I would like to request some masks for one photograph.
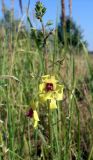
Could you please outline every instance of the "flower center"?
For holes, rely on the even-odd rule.
[[[32,118],[33,116],[33,110],[34,109],[30,108],[26,115],[28,117]]]
[[[53,84],[51,83],[47,83],[46,86],[46,88],[45,88],[47,92],[49,91],[53,91]]]

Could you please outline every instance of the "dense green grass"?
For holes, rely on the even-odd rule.
[[[42,49],[38,49],[38,47],[34,44],[29,35],[24,35],[22,39],[18,37],[20,32],[16,33],[12,41],[12,32],[8,38],[6,34],[0,39],[0,103],[0,160],[75,160],[93,160],[93,79],[91,59],[88,54],[86,49],[83,45],[83,51],[82,55],[76,55],[76,52],[74,48],[71,49],[67,48],[59,48],[58,39],[57,41],[56,30],[54,33],[52,47],[50,41],[46,44],[47,52],[47,58],[46,58]],[[38,92],[38,88],[40,83],[41,75],[48,74],[55,75],[59,82],[59,83],[64,85],[64,96],[63,100],[57,103],[58,108],[53,111],[49,109],[49,103],[44,103],[39,101]],[[29,109],[33,104],[33,101],[38,103],[39,123],[38,128],[34,130],[32,120],[25,115]]]

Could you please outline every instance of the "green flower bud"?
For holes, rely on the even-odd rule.
[[[43,6],[42,2],[38,1],[35,6],[35,11],[36,13],[35,14],[36,18],[40,20],[41,22],[42,18],[46,12],[46,8]]]

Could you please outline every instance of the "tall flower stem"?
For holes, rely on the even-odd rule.
[[[62,113],[60,112],[62,112],[60,104],[60,102],[57,103],[58,109],[58,134],[59,148],[59,156],[60,154],[59,158],[60,156],[59,160],[61,160],[61,154],[62,150],[61,152],[62,148],[62,137],[61,139],[62,132],[62,128],[61,115]]]
[[[42,26],[43,36],[43,55],[45,64],[44,68],[45,66],[45,74],[47,74],[48,66],[48,57],[47,53],[46,42],[45,33],[45,29],[44,24],[42,18],[40,21]]]
[[[53,152],[52,139],[53,138],[52,135],[52,125],[51,124],[52,120],[51,122],[52,118],[52,114],[51,116],[52,113],[49,107],[49,101],[48,103],[48,122],[49,136],[49,144],[51,151],[51,155],[49,156],[53,157]]]

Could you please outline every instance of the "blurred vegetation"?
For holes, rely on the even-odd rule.
[[[84,40],[83,33],[80,27],[80,26],[77,25],[72,18],[68,17],[66,17],[66,21],[65,32],[65,40],[64,37],[64,32],[63,25],[62,16],[60,19],[60,22],[58,26],[58,35],[59,41],[62,45],[63,46],[65,45],[65,41],[66,41],[66,45],[71,46],[71,45],[76,48],[79,48],[81,51],[82,47],[82,42],[87,48],[88,43],[87,45],[87,41]]]

